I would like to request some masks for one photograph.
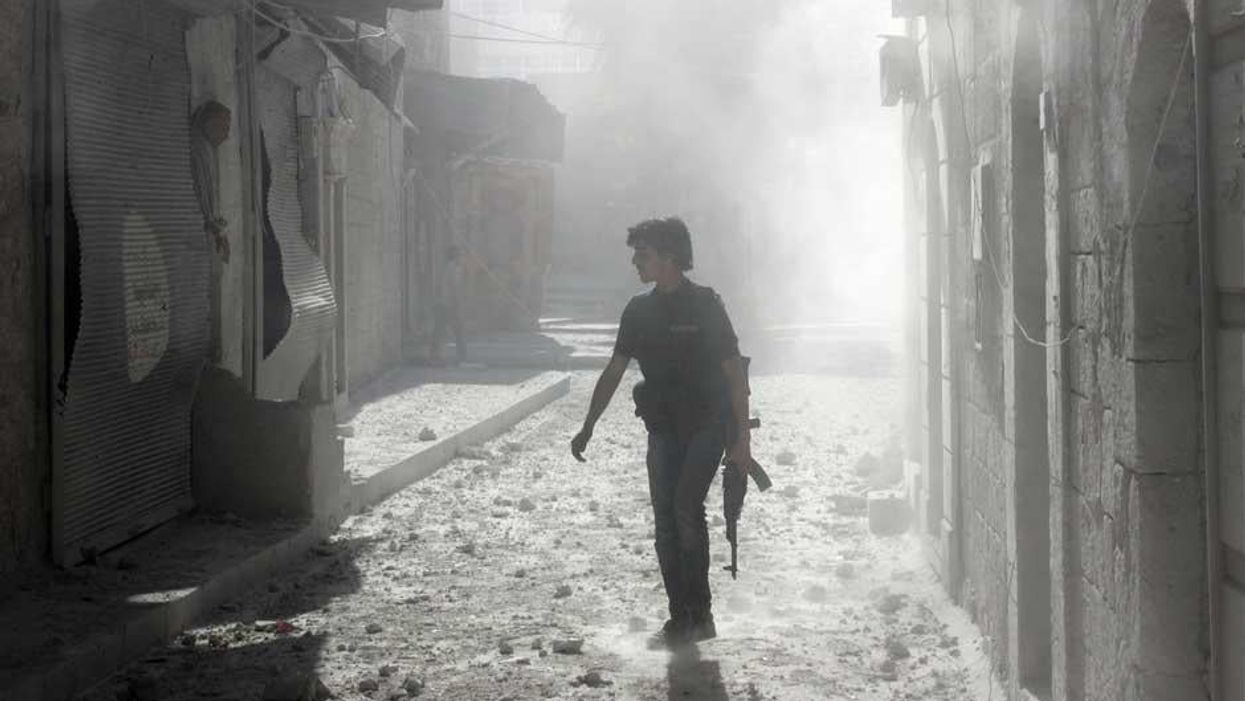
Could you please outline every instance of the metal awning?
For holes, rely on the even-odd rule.
[[[444,0],[282,0],[283,5],[307,10],[320,14],[325,14],[358,21],[380,27],[387,26],[388,10],[393,9],[412,11],[437,10],[442,8]]]
[[[456,156],[472,155],[480,157],[559,162],[563,158],[565,118],[545,97],[535,85],[511,79],[491,79],[471,78],[409,69],[405,76],[404,111],[421,131],[433,133]]]
[[[280,0],[281,7],[293,7],[325,15],[331,15],[380,27],[387,26],[388,10],[393,9],[412,11],[437,10],[443,8],[443,0]],[[167,0],[172,4],[195,14],[207,16],[245,11],[250,7],[250,0]]]

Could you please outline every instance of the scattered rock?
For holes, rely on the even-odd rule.
[[[924,635],[929,632],[928,628],[925,624],[917,623],[912,626],[910,630],[911,634],[916,635]]]
[[[393,665],[382,665],[378,671],[378,675],[383,678],[388,678],[398,671],[398,667]]]
[[[558,586],[553,596],[556,599],[566,598],[572,595],[573,591],[570,585],[563,584]]]
[[[599,507],[599,503],[595,500],[588,503],[587,508],[589,512],[594,512],[598,511]]]
[[[910,519],[910,511],[902,493],[895,491],[880,491],[870,493],[867,501],[868,517],[870,531],[875,535],[884,536],[890,536],[903,534],[908,530]]]
[[[628,630],[632,633],[642,632],[648,627],[648,623],[644,618],[637,616],[631,616],[628,621]]]
[[[842,515],[862,515],[867,511],[868,503],[865,497],[853,494],[837,494],[831,496],[831,507],[833,511]]]
[[[565,639],[557,639],[552,641],[551,648],[553,652],[557,654],[576,655],[581,654],[584,641],[582,638],[569,638]]]
[[[378,680],[370,678],[365,678],[359,682],[357,687],[359,691],[364,693],[377,691],[379,688],[379,684]]]
[[[497,506],[507,507],[512,506],[514,502],[512,500],[499,496],[494,498],[492,503]]]
[[[424,680],[421,678],[413,676],[407,676],[402,683],[402,688],[409,696],[417,696],[424,690],[425,686]]]
[[[523,497],[518,504],[518,509],[522,512],[529,512],[534,511],[536,507],[534,503],[528,498]]]
[[[424,442],[435,441],[438,437],[435,431],[425,426],[418,435],[419,440]]]
[[[504,639],[498,643],[498,653],[504,656],[511,656],[514,652],[514,646],[508,641]]]
[[[543,649],[543,639],[539,637],[534,638],[530,645],[530,649],[539,651]]]
[[[379,623],[373,622],[367,624],[364,631],[368,634],[374,634],[379,633],[384,629]]]
[[[876,605],[876,609],[880,612],[888,615],[893,614],[901,609],[905,604],[906,596],[901,594],[886,594]]]
[[[611,514],[607,519],[606,523],[607,527],[612,528],[623,528],[624,525],[620,519],[616,516]],[[625,547],[625,543],[623,546]]]
[[[711,523],[713,527],[718,527],[723,526],[725,522],[723,518],[720,514],[715,514],[712,516]]]
[[[794,485],[788,485],[779,492],[780,495],[786,498],[795,498],[799,496],[799,488]]]
[[[776,464],[783,466],[790,466],[796,464],[796,454],[790,450],[784,450],[778,454],[775,459]]]
[[[842,562],[836,566],[834,572],[835,576],[841,579],[852,579],[855,575],[855,568],[853,564],[849,562]]]
[[[888,658],[879,664],[879,671],[886,680],[893,681],[897,679],[896,669],[896,665],[894,661]]]
[[[179,643],[185,647],[193,647],[197,641],[197,636],[190,633],[185,633],[179,637]]]
[[[456,551],[462,554],[473,556],[476,554],[476,544],[471,541],[458,545]]]
[[[853,468],[853,472],[858,476],[866,477],[877,473],[881,468],[881,462],[877,456],[870,452],[866,452],[858,458]]]
[[[527,571],[523,568],[519,568],[514,572],[513,576],[517,578],[525,578],[527,575]]]
[[[598,688],[612,685],[613,682],[605,679],[598,671],[593,670],[578,676],[572,686],[587,686],[591,688]]]
[[[808,601],[814,603],[824,603],[828,598],[828,591],[824,586],[818,585],[814,585],[807,588],[803,594],[803,598]]]
[[[890,659],[905,659],[911,656],[910,650],[903,642],[896,638],[889,638],[885,644],[885,649]]]

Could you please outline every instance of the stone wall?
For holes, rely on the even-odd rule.
[[[361,89],[350,80],[341,80],[346,106],[354,125],[354,132],[348,145],[346,222],[347,354],[349,387],[355,389],[403,361],[405,272],[404,243],[401,214],[404,201],[402,164],[404,148],[403,125],[371,93]]]
[[[960,451],[947,485],[964,565],[954,594],[976,621],[1012,697],[1050,685],[1053,699],[1206,699],[1207,616],[1200,424],[1200,357],[1191,56],[1186,5],[1179,0],[1130,0],[1109,4],[1064,1],[1029,10],[1019,4],[951,2],[951,29],[939,9],[911,26],[922,45],[931,117],[938,132],[943,204],[949,236],[944,294],[952,300],[947,320],[959,362],[952,372]],[[1052,102],[1037,155],[1021,156],[1020,136],[1041,89]],[[993,207],[975,211],[973,167],[988,161]],[[1045,285],[1023,279],[1030,261],[1046,253]],[[1019,42],[1025,31],[1036,32],[1040,56],[1025,55]],[[1041,83],[1019,85],[1026,64],[1037,61]],[[974,215],[981,221],[983,255],[973,257]],[[1031,588],[1036,577],[1049,579],[1049,591]],[[1026,182],[1045,183],[1045,193],[1024,190]],[[1036,522],[1050,537],[1032,538]]]
[[[0,582],[13,570],[41,561],[46,550],[47,528],[46,463],[39,448],[40,386],[36,346],[38,323],[34,317],[38,280],[33,236],[30,226],[27,189],[29,96],[25,75],[29,53],[29,4],[26,0],[0,0],[0,398],[0,508]]]

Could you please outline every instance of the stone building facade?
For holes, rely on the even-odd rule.
[[[1245,699],[1240,660],[1245,646],[1245,520],[1242,514],[1242,297],[1245,269],[1242,240],[1242,132],[1245,128],[1245,26],[1229,1],[999,2],[895,2],[895,12],[908,17],[906,34],[885,40],[882,94],[904,112],[909,288],[909,486],[928,553],[949,591],[977,622],[1012,699]]]

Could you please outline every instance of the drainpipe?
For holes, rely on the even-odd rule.
[[[1208,135],[1210,108],[1209,76],[1212,69],[1206,0],[1193,0],[1193,28],[1198,230],[1200,272],[1202,417],[1204,490],[1206,502],[1206,543],[1209,656],[1208,664],[1209,694],[1212,700],[1219,696],[1219,672],[1221,660],[1220,592],[1222,579],[1221,547],[1218,494],[1219,484],[1219,452],[1218,448],[1216,374],[1219,320],[1214,262],[1213,175]]]

